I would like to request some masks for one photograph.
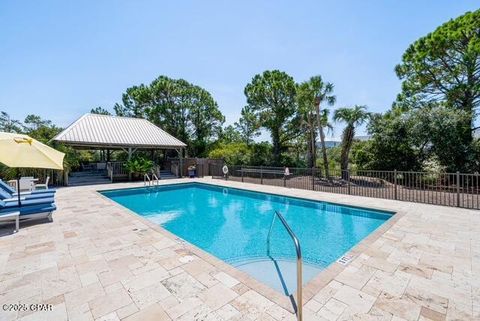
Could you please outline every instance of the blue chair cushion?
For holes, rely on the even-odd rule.
[[[23,193],[20,195],[22,199],[23,198],[27,199],[44,198],[48,197],[49,198],[54,197],[54,192],[52,193],[41,193],[29,194],[27,193],[23,194]],[[0,189],[0,200],[8,201],[18,199],[18,194],[10,194],[2,189]]]
[[[12,198],[12,194],[10,193],[9,193],[2,188],[0,188],[0,199],[7,199]]]
[[[55,194],[56,192],[56,190],[54,189],[51,189],[47,190],[36,190],[29,192],[21,192],[20,194],[21,196],[38,195],[42,195]],[[14,196],[18,195],[18,193],[12,193],[13,197]]]
[[[1,188],[8,192],[12,193],[16,192],[14,191],[16,190],[2,180],[0,178],[0,188]]]
[[[50,198],[42,198],[34,199],[22,200],[21,203],[21,207],[33,205],[45,204],[49,204],[54,203],[54,198],[52,197],[48,197]],[[0,208],[18,208],[18,200],[13,199],[2,203],[4,203]]]
[[[20,212],[20,216],[25,215],[40,213],[51,212],[55,210],[56,210],[56,208],[55,204],[51,203],[52,204],[42,204],[31,206],[23,206],[19,208],[14,208],[4,209],[0,210],[0,214],[4,214],[12,212]]]

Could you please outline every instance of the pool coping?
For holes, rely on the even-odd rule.
[[[118,208],[133,215],[149,227],[183,246],[189,251],[213,266],[234,277],[249,288],[254,290],[291,313],[296,313],[292,301],[296,296],[296,291],[289,296],[284,295],[233,266],[167,230],[135,212],[125,207],[104,195],[101,193],[107,191],[131,189],[141,189],[143,186],[129,188],[101,189],[92,191]],[[345,269],[346,269],[353,260],[367,250],[370,245],[371,245],[385,233],[402,217],[407,213],[403,211],[396,211],[389,219],[345,253],[344,252],[343,257],[352,257],[347,263],[341,264],[337,260],[331,264],[303,286],[303,306],[307,303],[323,288]],[[160,184],[164,185],[189,184],[194,183],[233,188],[249,191],[265,193],[280,196],[290,197],[312,201],[323,201],[320,199],[307,196],[301,197],[285,193],[265,192],[254,188],[248,183],[234,182],[238,184],[246,184],[246,187],[234,187],[224,184],[222,180],[216,180],[211,182],[204,180],[200,181],[196,179],[192,180]],[[324,201],[331,204],[335,204],[359,208],[378,210],[392,213],[392,210],[374,206],[362,207],[342,202],[336,202]],[[303,191],[300,189],[277,187],[287,192],[290,190],[299,191]]]

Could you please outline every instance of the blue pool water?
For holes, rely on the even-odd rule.
[[[144,188],[103,191],[104,195],[202,249],[243,270],[263,282],[287,294],[295,291],[295,250],[291,239],[280,221],[276,219],[272,230],[270,256],[267,255],[267,236],[275,210],[280,212],[300,241],[304,263],[304,284],[390,218],[393,213],[346,206],[329,203],[221,187],[198,183],[187,184],[174,184],[150,188]]]

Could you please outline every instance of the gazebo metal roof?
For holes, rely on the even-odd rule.
[[[77,120],[56,136],[52,140],[76,147],[105,148],[133,148],[156,149],[172,149],[185,148],[186,144],[169,134],[146,119],[138,118],[103,115],[87,113]]]

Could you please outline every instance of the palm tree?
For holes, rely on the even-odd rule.
[[[334,104],[336,100],[336,96],[332,95],[334,87],[333,83],[324,82],[321,76],[317,75],[310,78],[308,82],[307,82],[313,96],[313,106],[315,107],[316,113],[317,126],[319,133],[321,144],[325,174],[328,180],[329,176],[329,168],[328,159],[325,142],[325,134],[324,129],[325,123],[325,119],[321,120],[327,115],[322,111],[321,105],[325,103],[330,106]],[[327,109],[325,108],[322,110],[327,111]]]
[[[304,82],[299,84],[297,88],[297,102],[298,108],[297,115],[298,124],[301,128],[303,133],[305,136],[305,140],[307,144],[307,161],[308,167],[314,167],[316,163],[316,126],[315,122],[316,112],[315,107],[313,103],[313,94],[308,82]]]
[[[342,176],[344,179],[348,178],[347,172],[349,163],[349,155],[350,151],[353,141],[355,133],[355,128],[361,125],[370,118],[370,114],[366,111],[368,107],[356,105],[352,108],[348,108],[346,107],[335,110],[333,117],[334,121],[344,121],[347,125],[343,131],[342,138],[341,164]]]

